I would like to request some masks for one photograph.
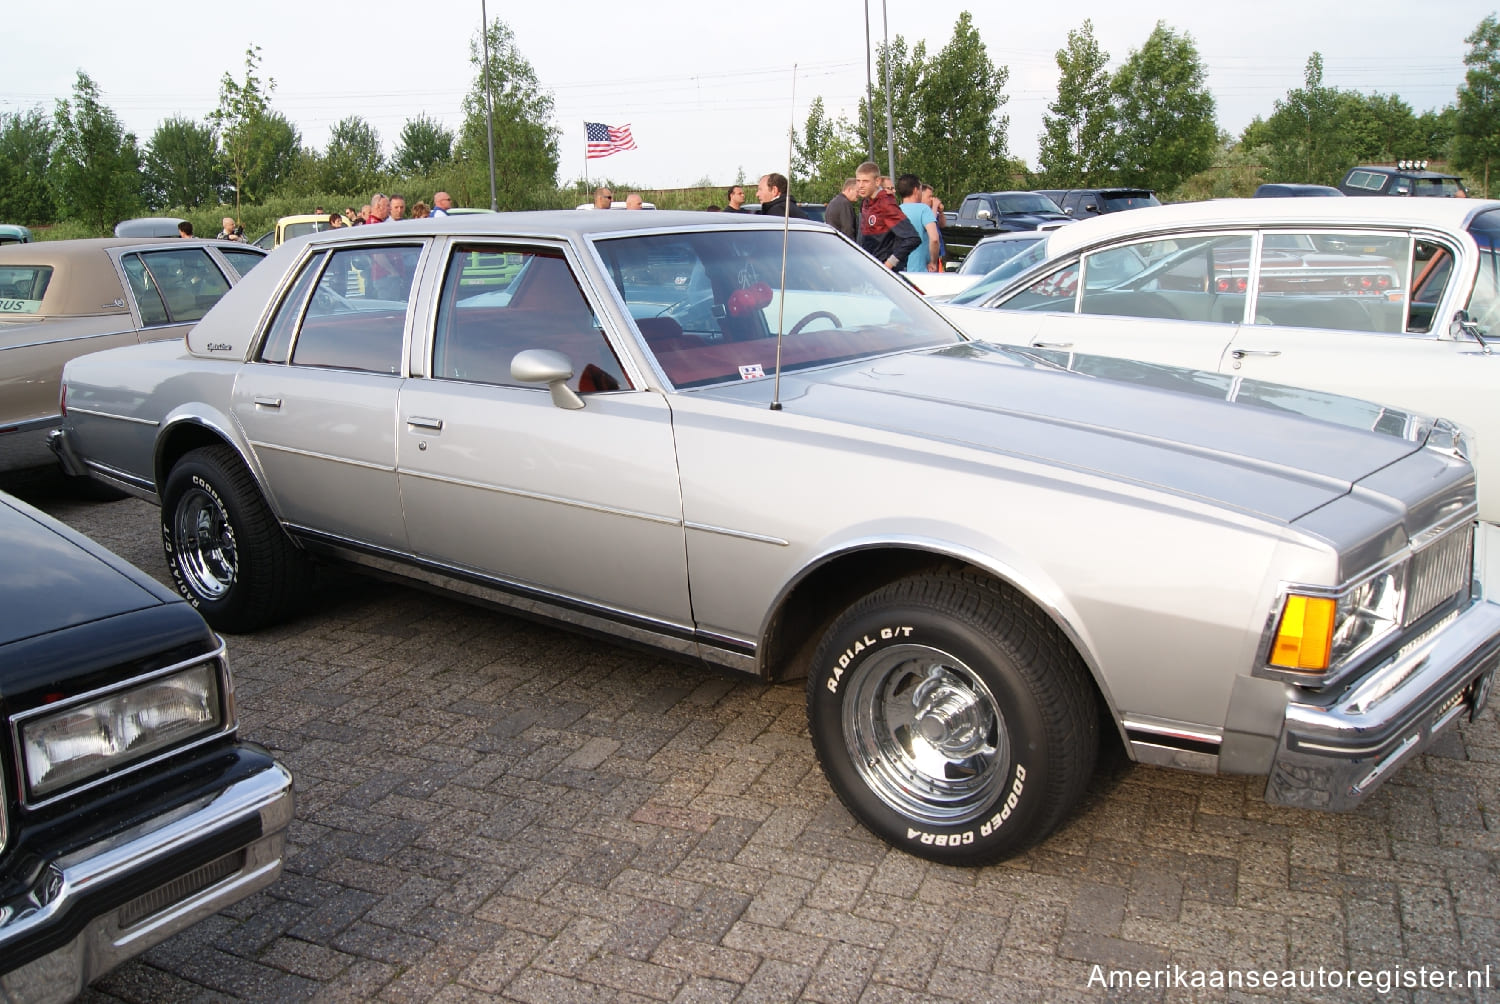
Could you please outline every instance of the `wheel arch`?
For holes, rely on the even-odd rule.
[[[270,495],[264,491],[264,482],[251,454],[241,444],[231,431],[233,426],[226,416],[215,413],[183,413],[169,415],[163,422],[156,438],[153,475],[160,497],[172,469],[185,454],[197,448],[221,445],[227,447],[236,454],[262,490],[262,495],[271,503]]]
[[[970,570],[996,583],[1018,602],[1029,604],[1054,624],[1085,665],[1098,696],[1123,737],[1121,722],[1095,653],[1086,644],[1081,630],[1061,604],[1044,598],[1060,592],[973,551],[932,541],[891,540],[852,545],[820,556],[789,581],[775,601],[761,633],[761,675],[776,682],[805,676],[815,646],[831,622],[855,600],[900,578],[944,568]]]

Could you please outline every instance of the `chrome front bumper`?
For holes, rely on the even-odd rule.
[[[1275,804],[1338,811],[1357,806],[1404,761],[1417,754],[1456,719],[1472,716],[1484,707],[1500,656],[1500,604],[1480,600],[1352,686],[1329,705],[1293,702],[1288,705],[1265,798]]]
[[[292,780],[284,766],[275,763],[219,792],[46,865],[29,892],[0,905],[0,969],[15,945],[43,936],[76,910],[87,909],[87,897],[113,885],[158,872],[165,879],[144,893],[89,919],[72,939],[0,977],[0,1003],[48,1004],[73,1000],[93,980],[172,935],[275,881],[282,871],[286,829],[293,816]],[[187,873],[169,868],[171,859],[247,823],[260,836]]]

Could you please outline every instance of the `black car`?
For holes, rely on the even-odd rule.
[[[1088,188],[1061,190],[1037,190],[1037,194],[1045,195],[1058,205],[1070,219],[1082,219],[1098,215],[1157,205],[1161,204],[1151,189],[1118,187],[1114,188]]]
[[[0,743],[0,1001],[68,1002],[95,978],[188,926],[272,883],[280,874],[293,803],[290,774],[263,749],[238,740],[233,688],[221,641],[178,595],[105,549],[13,497],[0,492],[0,712],[5,725]]]
[[[1340,191],[1349,196],[1457,197],[1466,193],[1460,176],[1427,170],[1427,161],[1398,162],[1395,166],[1375,165],[1355,166],[1348,171],[1338,187]]]
[[[1289,183],[1267,183],[1259,186],[1253,194],[1253,198],[1319,197],[1341,197],[1345,194],[1335,187],[1315,184]]]

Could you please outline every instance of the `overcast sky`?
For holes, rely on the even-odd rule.
[[[560,136],[560,181],[588,176],[647,187],[686,186],[707,178],[717,185],[787,167],[787,126],[802,126],[812,99],[821,95],[830,112],[854,117],[865,83],[865,6],[855,2],[763,0],[743,7],[667,0],[622,16],[629,5],[595,2],[505,4],[490,0],[487,14],[509,21],[520,49],[554,97]],[[57,0],[27,16],[31,29],[10,36],[0,67],[0,112],[22,111],[69,96],[77,70],[85,70],[143,146],[160,121],[175,114],[200,119],[217,106],[219,80],[226,71],[242,80],[247,45],[263,47],[262,77],[276,80],[272,104],[300,128],[304,144],[322,149],[332,124],[354,113],[371,122],[390,154],[405,122],[423,112],[457,130],[462,99],[475,78],[467,50],[481,23],[481,3],[295,0],[217,4],[164,0],[142,5],[94,0]],[[1194,38],[1223,128],[1235,134],[1301,82],[1309,54],[1323,53],[1325,84],[1351,90],[1399,94],[1417,113],[1451,103],[1463,78],[1464,39],[1494,7],[1466,0],[1364,0],[1359,4],[1313,0],[1229,4],[1162,0],[1150,5],[1089,0],[1057,6],[909,0],[889,6],[888,36],[926,40],[930,54],[947,44],[960,11],[969,9],[992,62],[1008,68],[1009,149],[1035,166],[1038,133],[1057,82],[1056,52],[1088,17],[1113,69],[1145,42],[1158,19]],[[639,149],[584,163],[584,120],[631,126]],[[870,31],[877,42],[885,31],[880,3],[870,3]]]

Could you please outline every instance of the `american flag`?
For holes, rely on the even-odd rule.
[[[605,157],[618,152],[636,149],[636,145],[632,137],[629,124],[622,127],[613,127],[602,123],[586,122],[586,159],[591,159]]]

